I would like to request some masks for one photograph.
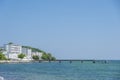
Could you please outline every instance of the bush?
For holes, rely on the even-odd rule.
[[[6,58],[4,54],[0,52],[0,60],[6,60]]]
[[[51,60],[55,60],[57,59],[50,54],[52,53],[45,54],[47,53],[43,53],[41,58],[44,60],[48,60],[46,61]]]
[[[22,53],[18,55],[18,58],[23,59],[25,56],[26,55]]]
[[[39,60],[39,56],[38,55],[34,55],[31,57],[35,60]]]

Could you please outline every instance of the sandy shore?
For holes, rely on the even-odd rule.
[[[30,62],[34,62],[31,60],[0,60],[0,63],[23,63]]]

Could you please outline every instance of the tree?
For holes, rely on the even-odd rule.
[[[56,58],[51,55],[51,53],[46,54],[48,53],[43,53],[41,58],[44,60],[56,60]]]
[[[22,53],[18,55],[18,58],[23,59],[25,56],[26,55]]]
[[[49,60],[49,58],[47,54],[45,53],[43,53],[41,58],[44,60]]]
[[[0,53],[0,60],[6,60],[6,59],[5,55],[1,52]]]
[[[34,55],[31,57],[35,60],[39,60],[39,56],[38,55]]]

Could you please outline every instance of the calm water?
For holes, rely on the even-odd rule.
[[[4,77],[5,79],[6,80],[120,80],[120,61],[110,61],[106,64],[100,63],[96,63],[94,64],[90,62],[81,63],[79,62],[74,62],[70,64],[69,62],[64,62],[60,63],[56,62],[48,63],[29,63],[13,64],[0,64],[0,76]]]

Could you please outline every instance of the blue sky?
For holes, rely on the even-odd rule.
[[[1,46],[6,43],[11,42],[17,43],[17,44],[33,46],[34,47],[39,48],[46,51],[46,52],[50,52],[55,56],[60,59],[120,59],[120,1],[118,0],[0,0],[0,35],[1,33],[0,44]]]

